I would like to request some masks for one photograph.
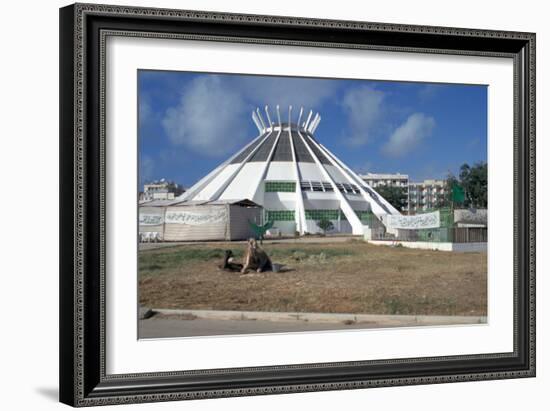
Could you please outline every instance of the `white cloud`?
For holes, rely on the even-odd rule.
[[[387,142],[382,148],[382,152],[387,155],[393,157],[401,157],[413,150],[426,138],[430,136],[435,126],[435,121],[433,117],[429,117],[422,113],[414,113],[407,118],[407,120],[394,131]]]
[[[242,116],[247,108],[242,94],[223,83],[219,76],[208,75],[195,78],[183,91],[179,104],[167,110],[162,121],[163,128],[170,139],[174,144],[183,145],[205,155],[216,156],[227,154],[243,143],[248,136],[242,125]]]
[[[249,77],[223,77],[215,75],[204,75],[194,79],[189,85],[182,90],[180,102],[175,106],[167,109],[161,122],[164,129],[173,144],[186,146],[196,152],[212,156],[220,156],[229,154],[252,138],[247,131],[247,127],[243,125],[243,121],[250,121],[250,113],[258,104],[265,121],[264,106],[269,104],[272,121],[276,121],[275,106],[280,104],[282,121],[286,121],[288,117],[288,106],[293,105],[293,120],[296,122],[300,105],[306,110],[318,106],[335,92],[337,85],[333,82],[317,79]],[[149,109],[145,100],[140,110],[146,119]]]
[[[262,109],[266,104],[270,106],[271,115],[273,120],[276,105],[280,105],[282,119],[286,120],[288,116],[288,106],[293,105],[293,118],[295,122],[298,115],[300,107],[304,107],[304,110],[315,109],[336,92],[337,84],[334,82],[321,79],[315,79],[268,77],[239,77],[233,83],[236,88],[242,92],[244,97],[252,104],[256,104],[261,105]]]
[[[369,86],[365,86],[351,89],[344,95],[342,102],[345,111],[348,115],[348,125],[350,132],[344,139],[350,145],[355,147],[364,145],[371,140],[374,126],[378,123],[383,113],[383,108],[382,106],[385,96],[384,92],[375,89]]]

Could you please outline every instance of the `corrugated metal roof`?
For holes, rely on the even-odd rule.
[[[207,204],[218,205],[228,204],[233,205],[251,206],[254,207],[260,207],[262,206],[248,199],[236,199],[234,200],[230,199],[226,199],[228,200],[214,200],[207,203]]]
[[[170,205],[175,202],[176,200],[172,199],[170,200],[153,200],[141,202],[139,202],[139,206],[146,206],[157,207]],[[181,201],[182,200],[178,200],[177,201]]]

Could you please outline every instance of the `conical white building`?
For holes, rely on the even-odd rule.
[[[319,232],[317,222],[324,217],[331,220],[334,226],[334,232],[362,234],[366,218],[373,216],[382,221],[387,214],[400,214],[397,210],[363,181],[358,175],[315,139],[314,133],[320,122],[321,116],[310,111],[306,117],[302,108],[294,114],[291,106],[282,114],[278,105],[272,114],[266,105],[264,117],[258,108],[251,114],[260,134],[243,148],[199,181],[174,202],[195,203],[214,201],[226,201],[248,199],[264,207],[265,220],[273,221],[275,227],[285,234]]]

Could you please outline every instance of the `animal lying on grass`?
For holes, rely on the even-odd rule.
[[[233,272],[239,272],[243,269],[243,265],[238,263],[233,262],[233,252],[230,250],[226,250],[224,254],[224,258],[223,263],[219,268],[226,271]]]

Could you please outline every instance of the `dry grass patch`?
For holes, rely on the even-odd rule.
[[[232,249],[238,260],[242,257],[244,245],[235,243],[214,243],[189,245],[139,252],[139,283],[140,303],[149,307],[162,308],[260,311],[440,315],[486,315],[487,295],[487,253],[457,253],[377,246],[356,241],[338,243],[298,244],[267,242],[263,246],[274,262],[284,265],[282,272],[250,273],[245,275],[218,270],[225,249]]]

